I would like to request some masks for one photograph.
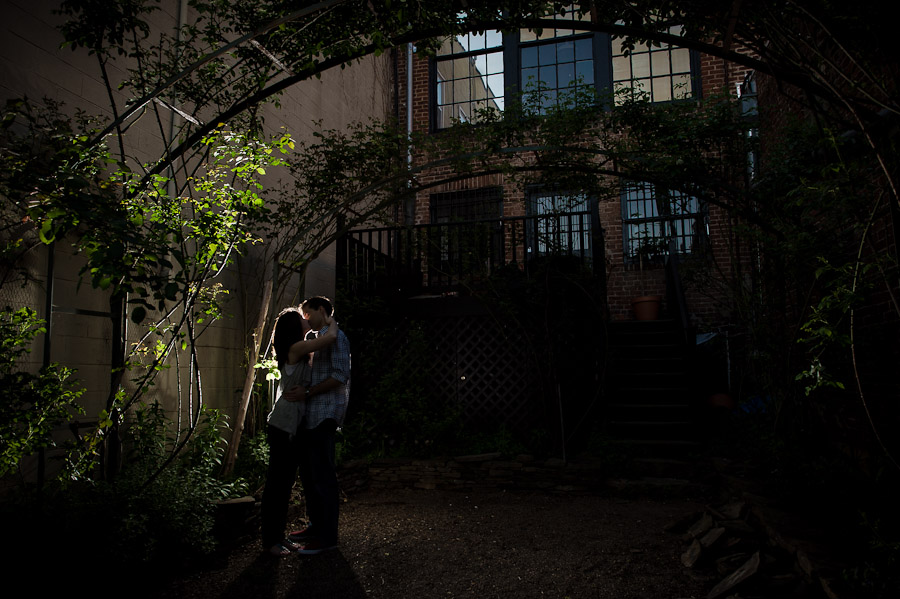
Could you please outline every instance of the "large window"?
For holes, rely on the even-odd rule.
[[[479,112],[486,109],[504,110],[504,91],[503,40],[500,31],[488,31],[481,34],[467,34],[445,40],[435,60],[435,128],[449,127],[455,121],[466,122],[477,119]]]
[[[594,34],[576,29],[546,29],[539,33],[528,30],[520,31],[519,38],[518,60],[519,64],[519,89],[543,111],[562,102],[571,105],[581,99],[592,102],[596,99],[592,93],[582,94],[594,90],[595,78]],[[565,18],[588,20],[589,16],[579,17],[568,9]]]
[[[537,217],[534,229],[534,239],[529,240],[530,249],[538,255],[555,254],[590,256],[592,227],[590,199],[586,194],[574,194],[543,188],[536,188],[529,192],[531,214]]]
[[[681,254],[689,254],[696,251],[698,243],[705,233],[704,210],[698,199],[679,191],[663,189],[648,182],[629,182],[623,187],[622,198],[624,251],[626,258],[634,260],[659,256],[668,251],[670,239],[675,241],[675,251]]]
[[[620,103],[628,97],[629,90],[635,94],[646,94],[652,102],[665,102],[693,97],[694,93],[693,73],[698,69],[693,68],[694,57],[690,50],[665,43],[655,46],[644,43],[637,43],[632,50],[623,49],[620,37],[612,39],[613,82],[616,93],[616,102]],[[669,27],[669,34],[680,35],[681,26]]]
[[[432,194],[430,198],[431,212],[431,223],[439,226],[432,229],[430,265],[436,273],[460,275],[465,272],[479,271],[491,257],[491,244],[498,240],[495,231],[502,213],[502,187],[486,187],[477,189]]]
[[[624,53],[618,40],[612,42],[607,34],[594,33],[577,29],[579,19],[588,21],[589,15],[580,17],[570,11],[572,29],[544,29],[539,33],[529,30],[505,34],[498,31],[456,36],[445,40],[433,62],[431,81],[432,127],[437,130],[451,126],[455,122],[475,121],[483,109],[504,110],[506,102],[523,94],[526,102],[536,104],[540,112],[561,103],[594,102],[597,95],[605,97],[615,88],[633,88],[647,93],[652,101],[662,102],[692,97],[697,89],[696,76],[700,65],[690,50],[665,44],[658,46],[637,45],[631,53]],[[669,31],[677,35],[681,29],[674,27]]]

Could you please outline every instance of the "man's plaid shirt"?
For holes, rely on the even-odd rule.
[[[313,429],[327,419],[334,419],[340,428],[345,418],[349,398],[351,359],[349,342],[343,331],[339,331],[335,343],[324,349],[314,352],[312,362],[311,387],[329,378],[333,378],[344,384],[339,387],[313,396],[307,400],[303,426],[308,429]],[[326,326],[317,333],[310,332],[308,336],[324,334],[328,327]]]

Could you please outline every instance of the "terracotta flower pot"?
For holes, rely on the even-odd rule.
[[[658,295],[652,295],[650,296],[641,296],[637,297],[632,300],[632,307],[636,320],[646,321],[658,319],[660,314],[662,296]]]

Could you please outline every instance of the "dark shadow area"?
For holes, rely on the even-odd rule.
[[[167,596],[178,597],[217,597],[221,599],[246,599],[250,597],[263,599],[279,597],[336,597],[352,599],[367,597],[365,592],[347,560],[339,549],[314,556],[293,556],[286,558],[277,558],[261,553],[227,584],[220,592],[198,581],[190,581],[170,590]]]

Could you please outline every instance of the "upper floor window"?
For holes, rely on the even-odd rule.
[[[704,212],[702,204],[697,198],[677,190],[669,190],[647,182],[629,182],[623,187],[622,198],[624,252],[626,257],[634,260],[650,258],[664,254],[670,249],[669,240],[675,240],[675,251],[681,254],[689,254],[695,251],[697,243],[704,232]]]
[[[456,121],[467,122],[476,119],[479,111],[487,109],[503,110],[505,89],[503,59],[503,39],[500,31],[489,31],[479,34],[472,33],[451,38],[444,41],[435,59],[435,128],[446,128]]]
[[[504,110],[506,102],[522,94],[526,102],[536,106],[541,113],[561,103],[593,102],[616,88],[629,87],[646,92],[652,101],[662,102],[691,97],[697,88],[696,75],[700,67],[693,53],[687,49],[664,44],[657,47],[639,44],[629,53],[622,52],[620,43],[611,42],[608,35],[578,29],[579,21],[590,20],[588,15],[580,16],[570,8],[556,19],[572,19],[572,28],[545,29],[541,31],[524,30],[506,34],[496,31],[456,36],[445,40],[433,62],[431,81],[432,128],[437,130],[448,127],[455,122],[475,121],[483,109]],[[681,28],[673,26],[669,31],[677,35]]]
[[[690,50],[665,43],[655,46],[645,43],[638,43],[630,50],[622,49],[621,38],[612,38],[612,49],[613,80],[617,104],[623,101],[629,96],[620,92],[630,90],[636,94],[647,94],[652,102],[665,102],[693,97],[694,93],[694,84],[693,75],[697,70],[692,63],[694,59]],[[680,35],[681,26],[669,27],[669,34]]]
[[[522,45],[520,49],[521,81],[521,89],[526,95],[535,94],[534,101],[542,111],[561,102],[571,105],[579,99],[579,91],[592,90],[595,82],[593,44],[592,36],[588,35],[573,39],[554,40],[548,43]]]

